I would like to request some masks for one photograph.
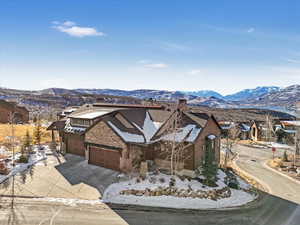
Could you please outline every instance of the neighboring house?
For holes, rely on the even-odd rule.
[[[29,121],[29,112],[25,107],[19,106],[16,103],[12,102],[8,102],[4,100],[0,100],[0,123],[10,123],[12,114],[14,114],[14,122],[17,123],[28,123]]]
[[[219,124],[222,129],[222,138],[226,138],[229,133],[230,130],[232,129],[236,129],[236,136],[241,140],[246,140],[250,139],[250,129],[251,131],[250,123],[248,122],[238,122],[224,121],[220,121]]]
[[[251,131],[250,123],[246,122],[240,122],[238,125],[238,126],[240,130],[239,138],[242,140],[246,140],[250,139]]]
[[[264,136],[265,125],[264,121],[253,121],[251,122],[250,131],[250,139],[254,141],[262,141]]]
[[[220,152],[220,139],[221,129],[213,116],[207,114],[188,112],[185,107],[186,101],[181,102],[178,107],[182,116],[182,122],[175,133],[170,132],[167,128],[172,119],[175,112],[169,112],[158,106],[136,106],[104,104],[92,107],[92,111],[82,110],[80,109],[66,117],[64,129],[60,131],[62,138],[62,144],[67,153],[71,153],[85,156],[89,163],[124,172],[129,172],[139,168],[141,162],[148,160],[153,160],[160,167],[167,167],[169,163],[160,150],[162,144],[174,135],[176,140],[183,143],[185,148],[184,152],[189,156],[182,167],[189,170],[194,170],[201,165],[206,151],[206,146],[211,145],[215,156],[215,162],[219,164]],[[56,128],[54,124],[52,129]]]

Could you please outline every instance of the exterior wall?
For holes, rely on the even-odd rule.
[[[6,107],[0,106],[0,123],[9,123],[10,117],[9,119],[11,111],[12,110],[7,109]]]
[[[115,134],[112,130],[104,121],[101,121],[98,123],[85,133],[85,142],[97,144],[110,146],[117,147],[124,149],[126,149],[126,144],[122,141],[120,137]]]
[[[207,122],[206,126],[205,126],[201,132],[200,136],[198,138],[195,143],[195,147],[194,164],[194,169],[195,169],[201,166],[204,157],[205,149],[205,140],[208,135],[214,135],[216,136],[215,143],[215,157],[218,164],[220,163],[220,141],[221,131],[215,122],[210,118]]]
[[[21,107],[17,107],[13,110],[17,113],[15,115],[16,122],[20,122],[27,123],[29,122],[29,113],[25,108]],[[7,105],[0,105],[0,123],[9,123],[10,121],[10,116],[13,111],[12,108]]]
[[[84,135],[74,134],[65,134],[66,146],[66,152],[69,153],[75,154],[83,156],[85,156],[85,150],[84,139]]]
[[[107,146],[107,147],[111,146],[111,147],[123,149],[119,151],[121,151],[120,164],[120,170],[123,172],[130,172],[132,169],[132,158],[131,158],[129,150],[130,150],[130,146],[126,145],[119,136],[115,134],[112,130],[104,121],[100,121],[94,126],[89,130],[86,132],[85,137],[85,142],[90,143]],[[89,155],[88,153],[85,154]]]

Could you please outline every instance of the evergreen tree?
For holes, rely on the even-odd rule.
[[[26,134],[23,141],[23,148],[28,150],[29,152],[30,150],[32,141],[31,138],[29,131],[28,129],[26,132]]]
[[[288,162],[288,156],[286,151],[284,151],[283,157],[283,161],[286,162]]]
[[[212,140],[208,139],[206,139],[206,141],[205,148],[206,148],[205,152],[205,156],[202,167],[202,174],[205,178],[205,184],[209,186],[214,186],[217,184],[215,184],[217,180],[217,174],[218,168],[216,164],[215,159],[214,151],[212,147]]]
[[[40,147],[41,142],[42,132],[42,128],[40,119],[39,118],[36,122],[34,132],[34,144],[39,145]]]

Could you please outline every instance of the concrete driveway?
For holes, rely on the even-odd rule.
[[[21,196],[42,197],[65,198],[71,198],[91,200],[95,200],[101,198],[101,194],[105,189],[109,185],[115,181],[118,174],[118,172],[100,167],[87,164],[83,157],[67,154],[68,155],[56,157],[52,155],[48,156],[47,160],[38,163],[30,170],[16,176],[15,183],[15,194]],[[0,194],[5,195],[11,194],[12,186],[12,178],[6,183],[1,185]]]

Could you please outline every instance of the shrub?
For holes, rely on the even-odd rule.
[[[18,161],[20,163],[28,163],[28,157],[27,157],[23,155],[21,155]]]
[[[176,181],[175,178],[171,177],[173,178],[170,178],[169,186],[172,187],[174,187],[176,185]]]
[[[162,177],[160,178],[159,179],[160,184],[161,183],[165,183],[165,179],[166,178]]]
[[[136,177],[136,183],[140,183],[141,181],[142,180],[138,177],[137,179]]]
[[[233,189],[237,189],[238,191],[239,187],[239,184],[236,182],[230,182],[229,181],[228,186]]]
[[[288,156],[286,151],[284,151],[283,156],[283,160],[284,162],[288,162]]]
[[[153,176],[154,177],[151,177],[150,176],[149,181],[151,184],[155,184],[157,182],[157,178]]]

